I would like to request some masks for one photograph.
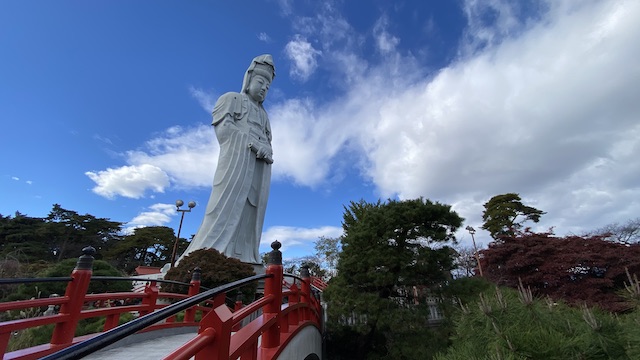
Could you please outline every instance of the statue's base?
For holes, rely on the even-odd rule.
[[[244,263],[252,266],[255,274],[258,275],[262,275],[266,273],[266,268],[264,264],[248,263]]]
[[[266,272],[266,268],[264,264],[250,263],[244,263],[252,266],[255,274],[258,275],[264,275]],[[257,292],[257,293],[262,294],[264,294],[264,279],[258,281]]]
[[[170,270],[171,266],[171,265],[169,262],[162,267],[160,271],[162,275],[162,277],[163,279],[165,274]]]

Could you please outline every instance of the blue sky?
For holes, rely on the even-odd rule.
[[[199,204],[185,219],[181,236],[195,234],[208,199],[218,152],[210,115],[215,99],[224,92],[240,90],[243,74],[252,58],[263,53],[273,54],[277,73],[265,105],[270,115],[274,137],[274,175],[261,248],[265,252],[271,240],[281,240],[286,257],[310,254],[318,236],[340,236],[343,208],[350,200],[423,197],[453,205],[469,225],[480,228],[483,202],[500,193],[518,192],[528,204],[547,211],[536,230],[554,227],[557,234],[580,233],[614,221],[622,222],[640,215],[640,103],[637,95],[640,82],[640,1],[511,1],[493,0],[423,1],[270,1],[4,1],[0,2],[0,151],[0,214],[11,215],[16,211],[32,216],[46,216],[55,202],[68,209],[126,223],[127,228],[149,225],[179,226],[174,200],[194,200]],[[490,242],[488,234],[480,229],[475,238],[484,246]],[[468,233],[457,234],[463,245],[471,243]]]

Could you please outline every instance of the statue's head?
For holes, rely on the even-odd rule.
[[[261,55],[253,59],[245,74],[243,82],[242,93],[249,93],[251,83],[258,81],[266,85],[267,89],[275,76],[275,68],[272,57],[270,54]],[[259,101],[260,102],[264,101],[264,97]],[[254,84],[255,87],[258,84]],[[266,96],[266,91],[264,95]]]

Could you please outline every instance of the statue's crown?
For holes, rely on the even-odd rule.
[[[253,73],[259,75],[263,76],[271,82],[275,76],[275,69],[273,59],[270,54],[264,54],[266,55],[261,55],[253,59],[254,64]]]

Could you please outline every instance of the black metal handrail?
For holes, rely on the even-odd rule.
[[[137,278],[131,277],[104,276],[92,276],[91,281],[95,280],[106,281],[125,281],[148,282],[153,282],[169,284],[174,284],[186,286],[191,286],[190,283],[181,282],[172,280],[156,279]],[[202,286],[199,288],[203,289],[208,290],[208,288]]]
[[[208,290],[197,295],[182,300],[159,310],[126,323],[92,338],[49,355],[40,359],[45,360],[69,360],[81,358],[116,342],[147,327],[172,316],[199,303],[209,299],[221,293],[236,289],[254,281],[273,277],[272,273],[263,275],[256,275]]]
[[[295,278],[295,279],[300,281],[301,283],[305,279],[298,275],[287,273],[283,273],[283,277],[288,277]]]

